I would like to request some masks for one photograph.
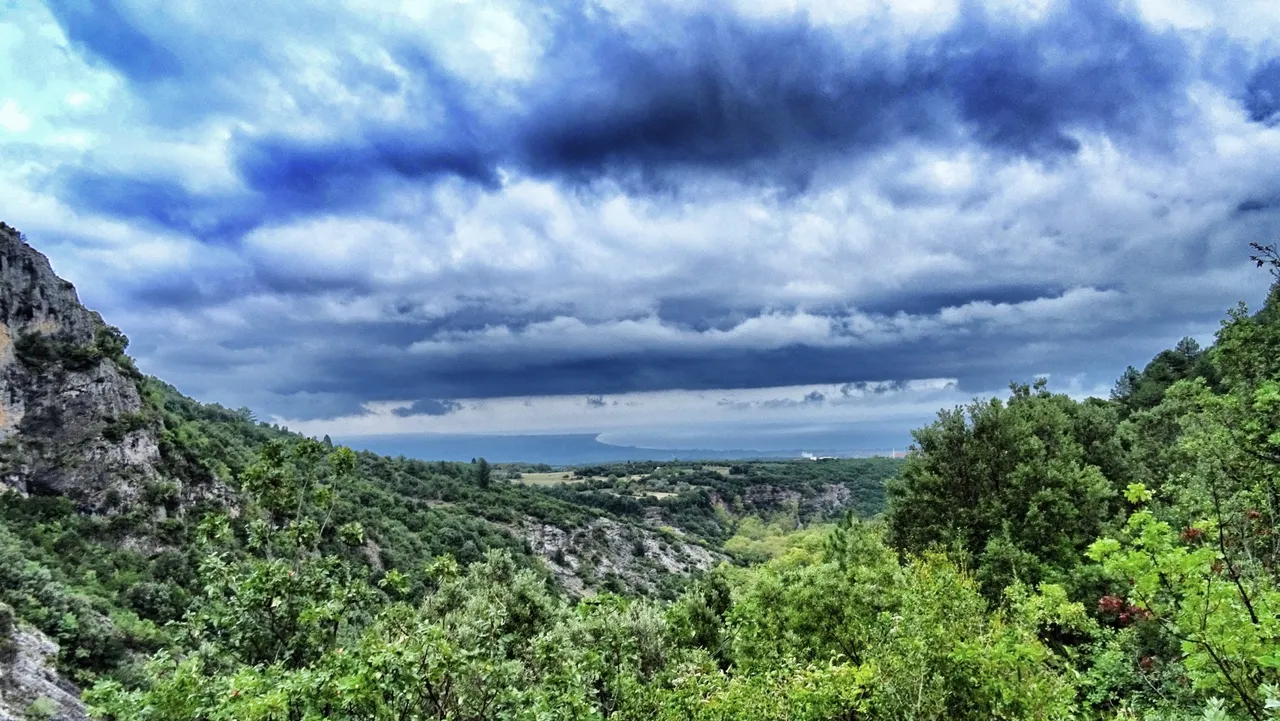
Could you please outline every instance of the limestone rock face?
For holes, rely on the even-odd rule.
[[[16,230],[0,222],[0,484],[24,493],[57,494],[71,498],[82,510],[95,512],[134,501],[149,482],[159,479],[160,452],[155,433],[143,423],[137,371],[122,350],[127,342],[117,330],[106,325],[98,314],[82,306],[72,284],[55,275],[46,257],[28,245]]]
[[[0,721],[21,721],[28,718],[27,711],[34,705],[52,713],[52,721],[88,721],[89,717],[79,698],[79,691],[74,685],[58,676],[52,666],[59,647],[45,635],[34,629],[12,628],[8,639],[0,639]]]
[[[589,596],[601,589],[606,579],[613,578],[626,590],[653,593],[659,578],[665,575],[686,576],[709,569],[727,558],[722,554],[683,540],[674,534],[664,534],[642,526],[630,526],[605,518],[597,518],[578,528],[566,530],[530,519],[510,529],[527,541],[532,552],[545,560],[549,569],[561,585],[573,595]]]

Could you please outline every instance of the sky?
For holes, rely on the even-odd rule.
[[[1274,241],[1280,210],[1280,4],[1269,0],[849,0],[569,0],[541,3],[488,0],[178,1],[0,0],[0,218],[20,229],[92,307],[128,334],[139,366],[200,400],[241,408],[304,433],[350,439],[449,434],[599,434],[601,442],[669,448],[780,448],[848,435],[848,447],[893,443],[939,410],[1043,376],[1061,393],[1105,396],[1120,373],[1189,334],[1207,344],[1229,307],[1262,299],[1269,277],[1248,263],[1249,241]]]

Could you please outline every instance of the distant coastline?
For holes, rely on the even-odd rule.
[[[811,456],[849,457],[890,456],[895,450],[901,455],[905,446],[876,448],[824,448],[813,446],[800,448],[762,450],[747,448],[720,449],[654,448],[618,445],[601,442],[598,434],[523,435],[418,434],[406,435],[333,438],[334,442],[384,455],[413,457],[425,460],[466,461],[479,457],[498,463],[514,462],[545,463],[555,465],[574,465],[591,463],[650,460],[713,460],[796,459]]]

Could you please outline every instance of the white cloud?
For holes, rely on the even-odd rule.
[[[908,441],[900,429],[929,421],[938,409],[968,404],[976,396],[1009,397],[1008,388],[993,388],[975,394],[958,390],[955,379],[938,378],[899,382],[862,383],[857,385],[834,384],[709,391],[670,391],[608,395],[519,397],[495,399],[458,399],[458,409],[445,415],[397,415],[396,410],[410,407],[410,401],[368,403],[362,413],[320,420],[293,420],[277,416],[271,419],[297,432],[318,437],[327,434],[350,441],[366,437],[440,433],[453,434],[597,434],[602,443],[674,448],[697,447],[709,437],[758,437],[763,430],[793,438],[811,436],[817,431],[878,424],[899,431],[902,445]],[[1082,378],[1070,378],[1056,389],[1078,399],[1107,396],[1110,387],[1081,385]],[[851,450],[861,442],[853,434],[847,442]]]
[[[32,124],[29,117],[23,113],[16,102],[11,98],[5,100],[0,106],[0,127],[11,133],[22,133],[28,130]]]
[[[934,315],[874,315],[854,312],[847,315],[827,316],[804,312],[769,312],[744,320],[728,329],[695,330],[664,322],[655,316],[591,323],[567,315],[517,328],[504,325],[489,326],[481,330],[445,332],[411,345],[410,351],[426,357],[518,353],[533,357],[606,357],[624,349],[696,354],[720,349],[769,350],[796,345],[815,347],[874,347],[955,333],[1028,331],[1036,327],[1051,327],[1059,334],[1070,328],[1079,333],[1127,318],[1121,293],[1080,287],[1055,298],[1041,298],[1019,303],[974,302],[944,308]]]
[[[602,395],[597,398],[579,395],[456,400],[461,408],[445,415],[398,415],[395,411],[411,406],[411,401],[368,403],[363,413],[322,420],[298,420],[276,417],[272,420],[304,434],[317,436],[328,434],[345,438],[420,433],[617,433],[671,426],[670,418],[697,419],[698,426],[713,427],[767,423],[840,423],[885,421],[931,415],[939,406],[966,403],[972,396],[957,391],[954,379],[924,379],[904,383],[872,383],[853,388],[840,384],[706,391],[668,391]],[[823,401],[805,401],[814,394],[822,395]]]

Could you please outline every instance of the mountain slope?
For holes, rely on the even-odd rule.
[[[201,560],[194,541],[200,520],[210,512],[236,506],[240,478],[266,448],[300,444],[303,437],[239,411],[190,399],[168,384],[140,373],[126,354],[127,338],[80,304],[73,286],[57,276],[46,259],[9,226],[0,224],[0,603],[12,606],[24,639],[47,637],[64,680],[84,685],[106,677],[136,683],[146,655],[178,644],[168,623],[182,619],[193,598],[201,592],[194,570]],[[334,486],[333,524],[361,523],[366,531],[362,546],[328,548],[367,568],[376,580],[395,568],[413,577],[435,557],[448,554],[465,566],[482,560],[487,550],[502,549],[567,596],[589,595],[603,589],[672,598],[692,576],[727,558],[723,545],[744,515],[788,511],[803,521],[828,519],[851,507],[873,514],[883,501],[884,460],[842,461],[836,466],[773,463],[727,477],[696,464],[667,465],[671,478],[645,473],[654,487],[617,488],[609,478],[583,480],[580,484],[544,487],[519,483],[516,468],[497,466],[492,484],[479,482],[475,465],[389,457],[357,453],[357,473]],[[407,599],[419,598],[428,590],[419,579],[406,589]],[[0,687],[10,679],[0,665]]]

